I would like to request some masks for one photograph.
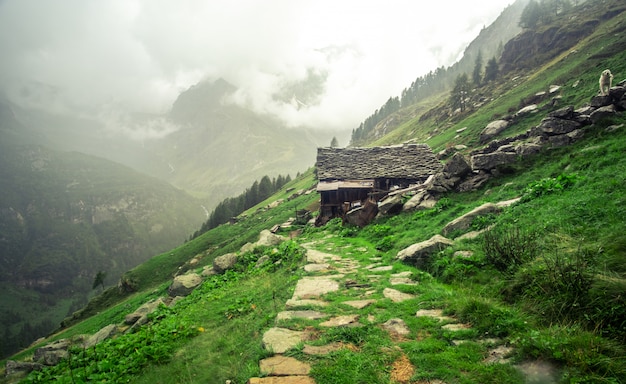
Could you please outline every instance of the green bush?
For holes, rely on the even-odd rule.
[[[515,227],[497,228],[484,233],[482,246],[487,261],[495,267],[499,271],[508,275],[513,274],[520,266],[536,257],[539,251],[539,247],[537,241],[537,234],[533,232],[527,232]]]

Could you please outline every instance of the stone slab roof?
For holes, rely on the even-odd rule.
[[[317,159],[317,171],[319,180],[335,180],[389,178],[421,179],[441,171],[442,166],[429,146],[425,144],[405,144],[396,146],[357,148],[332,148],[326,147],[318,148]]]

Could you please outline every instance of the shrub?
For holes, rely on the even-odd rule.
[[[522,193],[521,202],[526,202],[538,197],[549,194],[562,191],[574,185],[580,178],[575,174],[561,174],[555,178],[545,178],[529,184]]]
[[[495,267],[499,271],[506,274],[513,274],[520,266],[529,261],[534,259],[538,253],[539,249],[537,241],[537,235],[533,232],[525,232],[516,227],[511,228],[496,229],[486,232],[483,236],[483,249],[487,261]]]

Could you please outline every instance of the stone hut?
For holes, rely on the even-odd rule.
[[[425,144],[405,144],[396,146],[357,148],[318,148],[317,159],[317,174],[319,182],[317,188],[321,196],[320,214],[316,222],[319,226],[334,217],[344,217],[349,211],[375,205],[393,191],[407,188],[421,184],[430,176],[442,170],[442,166],[429,146]]]

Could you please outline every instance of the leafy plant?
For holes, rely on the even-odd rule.
[[[521,202],[526,202],[538,197],[549,194],[560,192],[574,185],[581,178],[575,174],[561,174],[555,178],[545,178],[529,184],[524,190],[522,194]]]

